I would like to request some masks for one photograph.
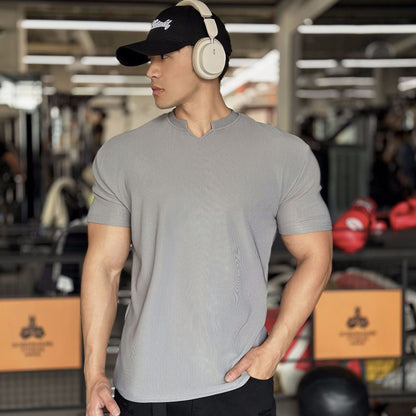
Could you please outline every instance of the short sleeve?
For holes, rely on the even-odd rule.
[[[278,208],[277,217],[277,221],[279,233],[283,235],[289,235],[332,230],[332,222],[328,210],[321,196],[320,175],[319,166],[311,150],[308,146],[300,159],[300,164],[297,168],[293,170],[293,177],[287,185]],[[293,162],[298,163],[299,161]]]
[[[94,197],[88,213],[88,222],[117,226],[130,227],[130,211],[126,192],[122,190],[125,182],[114,158],[109,157],[104,145],[97,154],[93,164],[94,185],[92,189]]]

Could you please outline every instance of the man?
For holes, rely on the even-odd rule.
[[[146,74],[150,79],[156,105],[163,109],[174,109],[139,128],[116,137],[102,146],[94,162],[95,198],[89,213],[89,245],[82,276],[82,307],[88,416],[101,415],[105,406],[112,415],[161,415],[230,416],[275,415],[272,380],[276,367],[297,331],[311,313],[330,274],[331,264],[331,221],[319,193],[319,170],[308,146],[300,139],[253,120],[226,107],[220,93],[219,82],[231,52],[230,40],[224,25],[215,15],[211,20],[209,9],[201,2],[187,1],[159,13],[145,41],[119,48],[116,56],[124,65],[139,65],[151,60]],[[267,272],[271,248],[278,227],[287,248],[297,260],[297,269],[285,290],[278,319],[268,337],[265,331]],[[106,348],[116,310],[119,276],[131,245],[133,257],[131,303],[127,314],[114,376],[115,400],[111,397],[110,384],[104,373]]]

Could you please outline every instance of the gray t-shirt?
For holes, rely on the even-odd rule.
[[[225,383],[224,376],[249,349],[262,343],[267,335],[264,327],[266,312],[266,290],[270,252],[277,230],[285,235],[331,230],[331,222],[327,209],[320,196],[319,168],[308,146],[298,138],[233,111],[227,118],[212,122],[212,129],[199,139],[188,130],[186,121],[178,119],[170,111],[143,126],[113,138],[102,146],[94,162],[94,198],[87,221],[116,226],[131,227],[133,261],[130,306],[127,313],[114,378],[115,386],[126,399],[137,402],[152,402],[188,400],[229,391],[242,386],[250,378],[246,372],[233,383]]]

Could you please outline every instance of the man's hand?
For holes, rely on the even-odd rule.
[[[267,343],[264,343],[258,347],[255,347],[249,350],[245,356],[226,374],[225,379],[226,382],[231,382],[237,379],[245,370],[253,378],[261,380],[266,380],[272,377],[280,360],[279,354],[275,351],[273,351]]]
[[[91,387],[87,395],[87,403],[86,416],[103,416],[104,414],[103,409],[106,408],[111,416],[120,416],[120,410],[116,402],[112,397],[111,392],[111,387],[109,381],[106,377],[100,377]]]

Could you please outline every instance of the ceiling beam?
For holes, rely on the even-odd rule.
[[[402,6],[399,1],[389,4],[385,4],[381,7],[377,7],[376,5],[360,4],[359,6],[355,5],[346,6],[345,2],[341,2],[336,7],[331,9],[316,22],[316,24],[347,24],[351,23],[356,24],[384,24],[388,22],[390,24],[409,24],[413,23],[416,16],[416,7],[413,5]]]
[[[34,3],[37,5],[55,5],[59,4],[88,6],[90,4],[96,5],[97,3],[101,4],[110,3],[114,5],[114,0],[46,0],[42,1],[34,0],[21,0],[11,1],[9,0],[8,3],[13,4],[21,3],[27,5]],[[208,0],[207,4],[211,7],[217,6],[224,7],[236,6],[241,7],[272,7],[276,4],[276,0],[266,0],[260,1],[253,0],[249,1],[233,0]],[[145,6],[168,7],[173,6],[179,1],[159,0],[142,0],[138,2],[137,0],[117,0],[117,6],[121,5],[136,6]]]
[[[73,34],[80,46],[83,54],[88,56],[92,56],[96,54],[96,49],[94,41],[91,35],[88,31],[84,30],[80,30],[78,31],[74,31]]]
[[[338,2],[340,0],[284,0],[276,6],[276,15],[278,23],[280,26],[284,25],[288,31],[294,31],[300,25],[304,23],[305,19],[309,19],[313,20],[319,17]]]
[[[39,42],[29,42],[27,46],[27,53],[30,55],[71,55],[78,56],[82,54],[82,50],[79,44],[65,43],[40,42]]]
[[[394,43],[392,43],[392,47],[394,55],[397,56],[402,56],[406,54],[406,52],[407,52],[416,46],[416,34],[413,34],[413,35],[406,37],[403,39]]]

